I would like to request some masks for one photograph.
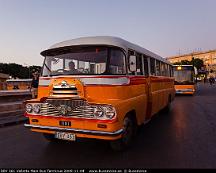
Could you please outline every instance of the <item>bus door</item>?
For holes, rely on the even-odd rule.
[[[153,58],[149,58],[149,74],[150,74],[148,78],[148,85],[149,89],[148,94],[148,104],[147,119],[149,119],[157,112],[158,112],[161,106],[160,107],[160,102],[162,95],[161,96],[160,91],[161,85],[160,80],[158,76],[160,76],[159,71],[160,73],[160,66],[157,67],[156,63],[157,63],[155,59]]]
[[[132,85],[133,91],[133,97],[135,97],[139,98],[139,101],[135,103],[134,107],[136,107],[136,112],[138,121],[143,123],[146,119],[146,115],[148,107],[148,101],[149,97],[148,92],[149,92],[148,81],[148,76],[147,78],[148,72],[144,71],[149,69],[148,68],[148,66],[145,70],[145,62],[143,58],[143,55],[135,52],[129,51],[129,75],[131,75],[131,83],[133,83],[136,85]]]
[[[151,116],[152,106],[152,99],[151,88],[151,84],[150,73],[151,75],[150,68],[150,58],[146,56],[145,55],[143,59],[144,69],[144,73],[146,77],[146,85],[147,101],[147,107],[145,115],[145,121],[146,123],[149,119],[150,121]]]

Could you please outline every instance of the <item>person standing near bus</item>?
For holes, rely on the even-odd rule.
[[[32,93],[32,98],[36,98],[37,96],[38,89],[39,79],[39,74],[37,71],[32,74],[32,76],[33,74],[31,86],[30,88],[30,92]]]
[[[215,82],[215,76],[212,69],[211,71],[210,69],[209,77],[209,81],[210,85],[214,84]]]

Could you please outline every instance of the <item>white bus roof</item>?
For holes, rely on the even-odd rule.
[[[31,82],[33,80],[31,79],[10,79],[6,80],[6,82]]]
[[[129,42],[123,39],[117,37],[109,36],[95,36],[93,37],[83,37],[75,39],[67,40],[53,45],[48,49],[42,52],[41,51],[41,55],[45,56],[48,51],[51,50],[66,47],[83,45],[100,45],[115,46],[123,49],[127,52],[129,48],[130,49],[137,51],[139,53],[141,53],[159,60],[171,65],[166,59],[150,51],[135,44]]]

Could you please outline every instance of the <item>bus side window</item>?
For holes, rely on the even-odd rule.
[[[144,68],[144,75],[147,76],[149,75],[148,60],[148,57],[144,56],[143,55]]]
[[[165,76],[168,76],[168,66],[169,65],[165,64]]]
[[[161,62],[161,74],[162,76],[166,76],[165,67],[165,63],[163,62]]]
[[[166,64],[166,76],[170,77],[168,76],[170,76],[169,71],[169,66],[170,65]]]
[[[158,76],[162,75],[161,72],[161,62],[157,60],[156,61],[156,76]]]
[[[171,77],[171,70],[172,66],[168,65],[169,69],[168,67],[169,71],[169,77]]]
[[[170,69],[169,67],[170,74],[170,77],[173,77],[173,66],[169,65]]]
[[[155,76],[156,75],[155,72],[155,59],[154,58],[150,58],[150,74]]]
[[[138,53],[137,52],[136,61],[136,66],[137,70],[136,71],[136,75],[143,75],[142,62],[142,55]]]
[[[129,58],[131,55],[135,55],[135,52],[131,50],[129,50],[128,53],[128,61],[127,59],[128,65],[128,69],[127,67],[128,71],[128,74],[131,75],[135,75],[135,72],[131,72],[129,66]]]

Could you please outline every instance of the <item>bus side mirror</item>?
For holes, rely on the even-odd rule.
[[[131,72],[135,72],[136,70],[136,56],[132,55],[129,57],[129,69]]]

